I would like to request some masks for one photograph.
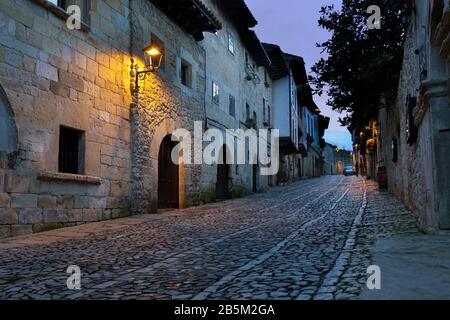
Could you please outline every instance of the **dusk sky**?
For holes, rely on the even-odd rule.
[[[339,9],[342,0],[277,0],[276,2],[263,0],[245,0],[258,22],[255,30],[261,41],[280,45],[283,51],[303,57],[308,71],[321,55],[321,50],[314,45],[318,42],[320,43],[329,39],[330,34],[318,26],[319,12],[321,7],[328,4],[333,4]],[[338,123],[338,118],[344,116],[331,110],[326,103],[328,97],[324,95],[320,97],[315,95],[315,101],[321,110],[323,114],[331,118],[329,129],[326,132],[325,137],[326,141],[348,150],[352,150],[352,145],[351,136],[347,129]]]

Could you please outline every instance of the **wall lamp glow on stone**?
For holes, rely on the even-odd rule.
[[[147,74],[155,72],[159,69],[162,61],[163,55],[157,47],[153,46],[146,47],[148,48],[143,49],[145,60],[146,65],[144,69],[140,69],[134,61],[134,59],[131,59],[131,67],[130,76],[133,81],[134,78],[134,86],[133,90],[139,90],[139,81],[144,80]]]

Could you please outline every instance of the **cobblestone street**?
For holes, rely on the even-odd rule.
[[[329,176],[318,179],[306,180],[273,189],[266,193],[253,195],[245,198],[155,215],[148,215],[91,224],[6,240],[0,242],[0,299],[264,299],[357,299],[366,285],[366,269],[372,263],[371,251],[376,240],[393,236],[418,233],[415,219],[400,202],[386,192],[380,192],[374,182],[355,177]],[[69,265],[78,265],[81,269],[81,291],[67,290],[66,281],[69,276],[66,272]]]

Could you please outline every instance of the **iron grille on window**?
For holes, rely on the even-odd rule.
[[[82,146],[83,132],[81,131],[64,127],[60,127],[59,152],[59,172],[65,173],[78,174],[83,174],[82,161],[84,149]]]

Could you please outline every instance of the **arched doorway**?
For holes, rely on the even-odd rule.
[[[217,174],[216,191],[216,195],[217,199],[230,199],[229,188],[229,166],[227,163],[227,147],[224,145],[221,150],[219,156],[220,162],[217,166]]]
[[[17,151],[18,145],[17,130],[12,109],[6,94],[1,85],[0,86],[0,153],[9,154]]]
[[[177,143],[171,140],[171,135],[167,135],[161,143],[158,158],[158,209],[175,208],[179,208],[179,165],[172,162],[171,155],[172,151]]]

